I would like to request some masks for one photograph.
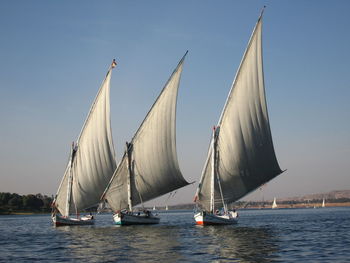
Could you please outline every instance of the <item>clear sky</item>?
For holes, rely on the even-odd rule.
[[[17,1],[0,1],[0,190],[25,194],[34,193],[55,194],[63,174],[68,157],[71,142],[76,139],[101,82],[112,59],[116,58],[119,64],[113,73],[111,91],[111,116],[114,142],[119,161],[125,141],[130,140],[181,57],[188,49],[178,97],[177,126],[177,147],[180,167],[187,181],[198,181],[206,157],[212,126],[217,122],[234,76],[262,6],[267,5],[264,15],[263,40],[265,83],[272,134],[278,161],[282,169],[289,169],[256,192],[245,198],[268,199],[350,188],[350,126],[349,122],[350,104],[350,1],[244,1],[199,1],[192,0],[158,1]],[[168,204],[192,202],[197,183],[178,191]],[[164,198],[152,203],[164,204]]]

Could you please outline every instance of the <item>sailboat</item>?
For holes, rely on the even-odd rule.
[[[196,223],[200,225],[215,224],[232,224],[237,222],[238,213],[234,210],[229,212],[227,205],[236,201],[278,175],[282,173],[276,158],[272,140],[265,96],[262,54],[262,11],[254,29],[232,85],[218,123],[213,129],[208,155],[205,163],[195,197],[195,201],[198,208],[194,215]]]
[[[143,121],[130,143],[126,142],[126,148],[123,157],[113,175],[101,199],[107,202],[114,212],[113,219],[116,225],[147,224],[159,224],[160,218],[154,215],[149,211],[145,209],[138,211],[134,210],[135,206],[139,204],[143,207],[143,203],[189,184],[183,177],[180,171],[176,151],[176,105],[178,89],[184,60],[187,53],[186,52]]]
[[[91,107],[76,143],[73,141],[68,163],[63,177],[53,202],[52,220],[55,226],[66,225],[89,225],[94,224],[94,219],[92,215],[83,216],[79,216],[81,212],[98,204],[101,196],[113,173],[116,168],[115,153],[113,144],[110,120],[110,82],[112,73],[112,69],[117,65],[114,59],[111,65]],[[72,218],[70,215],[76,215]]]
[[[272,207],[270,208],[274,209],[278,208],[276,201],[276,197],[275,196],[272,204]]]
[[[324,209],[325,205],[325,198],[323,198],[322,206]]]

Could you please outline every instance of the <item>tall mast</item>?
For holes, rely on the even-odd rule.
[[[215,166],[217,162],[216,148],[218,136],[219,136],[220,128],[218,125],[215,130],[214,141],[215,139],[214,146],[214,151],[215,149],[214,156],[215,156],[214,163],[214,171],[216,171],[216,166]],[[223,206],[226,215],[227,211],[227,207],[224,201],[223,193],[221,185],[220,178],[218,173],[215,173],[219,188],[220,192],[220,194]]]
[[[128,203],[129,211],[132,211],[132,202],[131,185],[131,173],[132,175],[131,168],[131,158],[130,153],[132,145],[127,142],[126,141],[126,145],[127,163],[127,168],[128,172],[127,177],[128,175],[127,181],[127,185],[128,199]]]
[[[227,209],[224,200],[221,185],[220,179],[216,171],[217,171],[216,167],[217,159],[217,148],[216,150],[218,135],[219,137],[220,128],[219,126],[215,127],[215,125],[213,129],[212,142],[211,146],[212,148],[212,153],[211,160],[212,164],[211,179],[211,212],[214,212],[215,208],[215,189],[214,184],[216,178],[219,187],[221,199],[225,213],[227,212]]]
[[[66,214],[64,216],[68,217],[69,215],[69,211],[71,199],[72,187],[73,178],[71,177],[73,177],[72,170],[72,165],[69,172],[68,183],[67,197],[66,204]]]
[[[77,149],[73,141],[72,145],[70,163],[70,168],[68,180],[68,186],[66,204],[66,214],[63,216],[67,216],[68,218],[69,214],[70,206],[72,193],[73,175],[73,163],[74,159]]]
[[[214,210],[214,206],[215,202],[214,197],[214,187],[215,169],[215,133],[215,127],[214,125],[213,131],[211,147],[212,149],[212,156],[211,160],[212,164],[211,179],[211,186],[210,205],[210,209],[213,214]]]

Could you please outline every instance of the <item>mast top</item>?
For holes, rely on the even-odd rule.
[[[115,68],[117,65],[117,63],[115,59],[114,58],[111,64],[111,68]]]
[[[258,20],[260,20],[262,18],[264,11],[266,7],[265,4],[262,9]]]

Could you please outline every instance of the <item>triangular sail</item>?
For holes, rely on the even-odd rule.
[[[109,181],[116,167],[114,146],[113,145],[111,128],[110,123],[110,82],[112,71],[112,66],[108,72],[100,88],[88,115],[77,142],[77,148],[72,167],[69,161],[55,200],[55,206],[62,215],[68,215],[74,213],[78,213],[83,210],[99,203],[100,197]],[[69,211],[66,208],[68,185],[68,178],[71,171],[73,180],[71,194],[71,201]]]
[[[272,206],[272,209],[274,209],[278,207],[277,205],[276,198],[274,198]]]
[[[179,63],[154,104],[144,120],[130,143],[130,166],[131,174],[130,178],[131,188],[131,200],[132,206],[152,199],[187,185],[188,184],[182,175],[179,168],[176,150],[176,104],[179,84],[185,55]],[[129,175],[127,154],[124,155],[109,184],[103,196],[114,211],[116,211],[128,208],[128,177]]]
[[[262,26],[262,19],[260,17],[255,27],[242,60],[229,94],[218,124],[219,133],[217,138],[216,169],[215,173],[221,182],[223,197],[225,203],[230,203],[239,199],[251,191],[278,175],[282,172],[279,166],[275,155],[269,123],[265,95],[263,69],[261,36]],[[210,161],[212,153],[210,148],[196,196],[200,204],[206,209],[210,210],[210,177],[212,165]],[[214,196],[215,202],[215,207],[223,207],[219,188],[216,183]]]
[[[69,204],[70,207],[68,211],[66,205],[67,204],[68,192],[68,188],[69,190],[68,184],[70,169],[70,160],[65,171],[65,172],[54,201],[55,207],[59,210],[62,215],[67,216],[68,216],[70,212],[72,213],[75,211],[73,202]]]

